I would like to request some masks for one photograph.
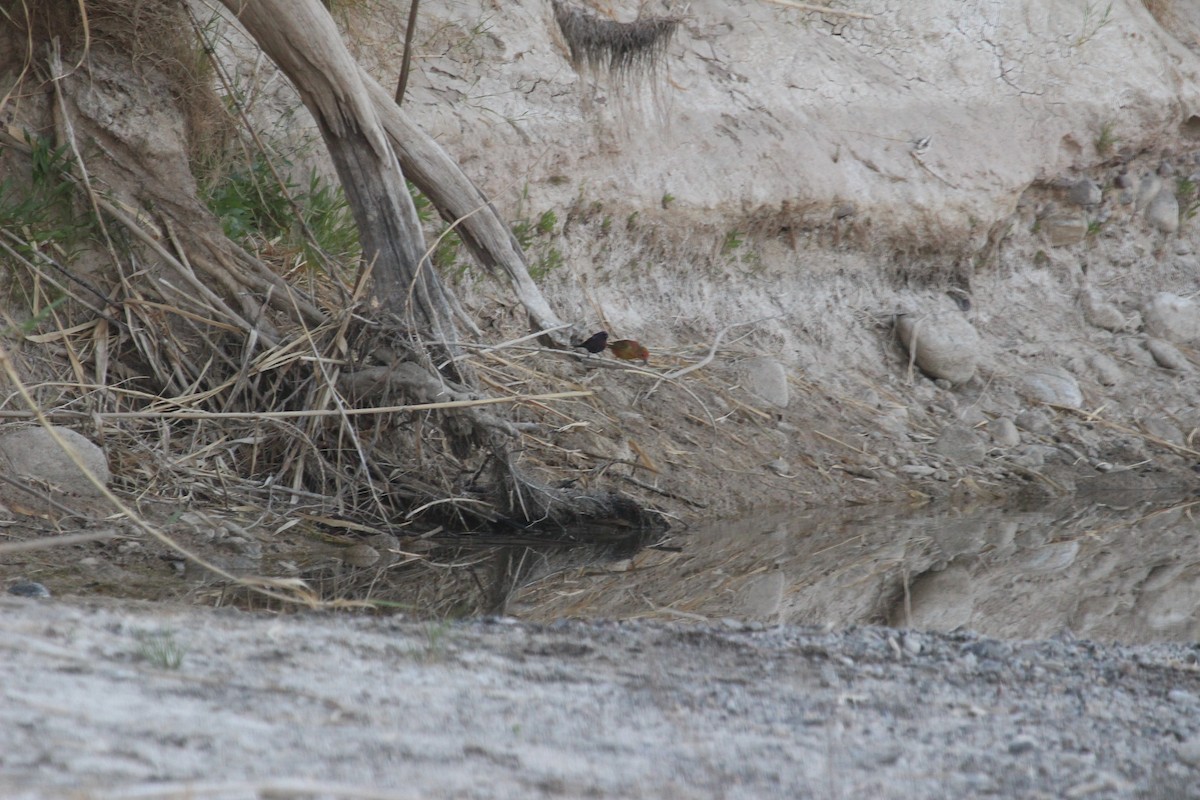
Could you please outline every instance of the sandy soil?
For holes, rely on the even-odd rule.
[[[144,605],[0,599],[0,641],[6,673],[0,710],[0,793],[9,798],[163,798],[672,797],[957,798],[961,797],[1200,798],[1200,649],[1188,645],[1102,646],[1068,639],[1028,642],[862,628],[836,632],[811,628],[566,622],[540,627],[499,619],[431,626],[389,618],[306,615],[274,617]]]

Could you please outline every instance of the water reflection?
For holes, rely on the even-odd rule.
[[[1041,638],[1069,631],[1082,638],[1135,642],[1200,640],[1200,532],[1193,515],[1197,502],[1167,507],[1140,504],[1014,511],[993,508],[924,510],[865,509],[837,514],[802,512],[693,529],[674,538],[680,551],[646,550],[626,559],[570,563],[575,556],[564,552],[535,555],[507,599],[506,612],[532,621],[571,616],[620,618],[733,619],[769,623],[848,625],[867,622],[945,631],[961,627],[1006,638]]]

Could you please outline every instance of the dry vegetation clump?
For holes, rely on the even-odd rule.
[[[668,17],[646,17],[627,23],[598,18],[559,0],[553,0],[555,18],[568,46],[572,63],[578,68],[586,67],[598,73],[617,75],[640,71],[651,72],[662,57],[679,24],[679,19]]]
[[[386,567],[438,560],[440,548],[602,540],[613,523],[621,526],[620,541],[663,529],[662,519],[617,494],[523,479],[512,448],[530,430],[571,423],[557,403],[590,394],[586,388],[570,389],[537,365],[462,343],[427,342],[415,320],[386,315],[370,303],[370,265],[359,265],[355,229],[339,190],[318,180],[295,184],[269,144],[242,125],[236,88],[203,38],[210,24],[189,18],[183,7],[126,0],[24,6],[0,25],[0,51],[15,54],[21,79],[0,108],[9,125],[0,159],[0,268],[9,286],[3,347],[10,386],[0,410],[9,418],[75,425],[106,446],[119,494],[136,507],[141,500],[224,506],[268,528],[355,549],[364,537],[389,537],[367,546]],[[300,572],[338,593],[354,587],[318,565]]]

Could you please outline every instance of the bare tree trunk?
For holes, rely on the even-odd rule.
[[[357,65],[345,47],[330,15],[317,0],[222,0],[262,48],[289,77],[318,124],[358,224],[364,259],[373,268],[374,296],[381,309],[428,333],[435,340],[447,344],[455,340],[451,311],[443,287],[427,258],[418,216],[396,156]]]
[[[394,105],[386,90],[363,71],[362,78],[379,112],[381,120],[408,176],[450,223],[461,219],[458,231],[482,266],[490,271],[498,267],[507,275],[515,295],[525,307],[534,326],[543,330],[559,327],[562,323],[529,275],[527,262],[509,227],[489,200],[436,141],[417,126],[402,109]]]

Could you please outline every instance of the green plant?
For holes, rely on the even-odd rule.
[[[663,193],[661,200],[661,205],[664,210],[676,199],[675,196],[669,193]]]
[[[63,247],[73,246],[93,230],[95,221],[91,213],[77,214],[71,209],[76,187],[71,177],[69,148],[65,145],[55,149],[48,138],[37,136],[27,132],[24,139],[29,147],[30,167],[30,182],[19,184],[10,178],[0,182],[0,229],[20,231],[27,244],[32,247],[40,243],[53,243]]]
[[[184,648],[176,642],[172,631],[161,631],[157,632],[142,632],[135,635],[140,644],[137,653],[138,657],[160,669],[169,670],[176,670],[181,667],[185,653]]]
[[[307,184],[302,186],[287,178],[278,177],[291,165],[284,161],[277,165],[271,163],[264,154],[258,152],[249,164],[226,173],[209,175],[202,188],[202,195],[209,209],[219,218],[227,237],[247,245],[270,243],[276,247],[301,252],[307,265],[324,266],[327,259],[343,264],[352,263],[358,259],[360,251],[357,228],[341,187],[327,181],[314,171],[310,172]]]
[[[535,226],[538,233],[542,235],[549,235],[553,233],[557,222],[557,216],[553,210],[546,210],[539,218]]]
[[[1099,4],[1088,1],[1084,7],[1081,31],[1072,43],[1076,47],[1081,47],[1093,38],[1105,27],[1111,23],[1112,2],[1107,3],[1103,10],[1099,12]]]
[[[536,280],[540,280],[546,276],[551,272],[561,267],[564,263],[564,258],[561,252],[557,248],[551,247],[539,255],[535,263],[531,265],[529,270],[530,276]]]
[[[1114,148],[1116,140],[1113,132],[1114,126],[1110,120],[1102,123],[1094,141],[1096,152],[1105,157],[1112,152]]]
[[[742,246],[744,242],[742,235],[737,230],[727,232],[724,238],[722,245],[722,253],[728,255]]]
[[[1200,186],[1190,178],[1181,176],[1176,181],[1176,193],[1181,211],[1181,219],[1188,220],[1194,218],[1200,209]]]

